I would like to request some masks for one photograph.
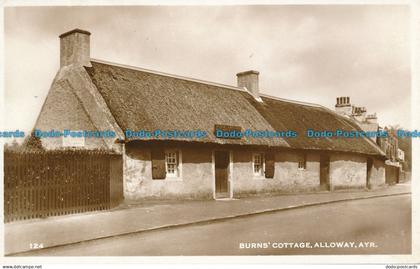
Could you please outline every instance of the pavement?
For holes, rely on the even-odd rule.
[[[332,203],[378,197],[392,196],[411,193],[411,184],[399,184],[375,190],[364,190],[324,192],[305,194],[297,194],[270,196],[261,196],[237,199],[196,201],[148,201],[138,204],[125,204],[113,210],[53,217],[8,223],[4,225],[5,235],[5,242],[4,247],[5,255],[31,251],[30,247],[40,243],[45,248],[59,246],[122,235],[180,227],[189,225],[209,223],[252,215]]]
[[[236,255],[384,255],[402,255],[411,254],[412,231],[411,226],[411,194],[399,195],[346,201],[296,209],[248,216],[196,225],[191,225],[167,229],[136,233],[89,241],[16,254],[16,256],[175,256],[185,255],[189,256]]]

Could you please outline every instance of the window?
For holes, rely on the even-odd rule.
[[[264,154],[262,153],[255,153],[257,154],[253,154],[253,171],[255,176],[264,176]]]
[[[299,170],[303,170],[306,169],[306,154],[302,154],[302,156],[300,156],[300,158],[298,162],[298,168]]]
[[[173,150],[169,150],[165,152],[165,156],[166,172],[167,177],[179,177],[180,175],[179,162],[180,164],[180,156],[179,151]]]

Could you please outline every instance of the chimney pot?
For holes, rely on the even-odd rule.
[[[74,29],[64,33],[59,36],[60,40],[60,65],[61,67],[73,64],[78,64],[86,66],[91,66],[90,61],[90,32],[84,30],[78,29]]]
[[[335,108],[337,113],[346,116],[350,116],[352,113],[353,108],[352,107],[350,103],[350,97],[345,96],[341,96],[336,98],[337,104],[336,102]]]

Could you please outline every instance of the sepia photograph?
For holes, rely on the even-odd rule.
[[[418,116],[414,103],[412,29],[414,9],[408,2],[388,4],[294,4],[222,3],[209,5],[169,3],[121,5],[114,3],[82,5],[78,2],[65,5],[24,5],[15,1],[3,6],[3,49],[4,61],[3,116],[0,137],[3,153],[3,264],[16,269],[20,258],[83,257],[178,257],[182,256],[227,257],[342,257],[379,255],[401,257],[400,264],[419,261],[412,196],[414,158],[413,147],[420,135],[413,122]]]

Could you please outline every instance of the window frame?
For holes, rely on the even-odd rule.
[[[265,153],[263,152],[253,152],[252,155],[252,171],[254,178],[265,178]],[[258,173],[255,172],[256,158],[254,157],[258,156],[259,155],[260,162],[259,162],[261,167],[261,171]]]
[[[165,154],[165,167],[166,175],[165,180],[181,180],[182,178],[182,152],[180,149],[176,148],[169,148],[164,150]],[[170,153],[175,153],[176,155],[176,172],[175,174],[169,173],[168,168],[168,154]]]

